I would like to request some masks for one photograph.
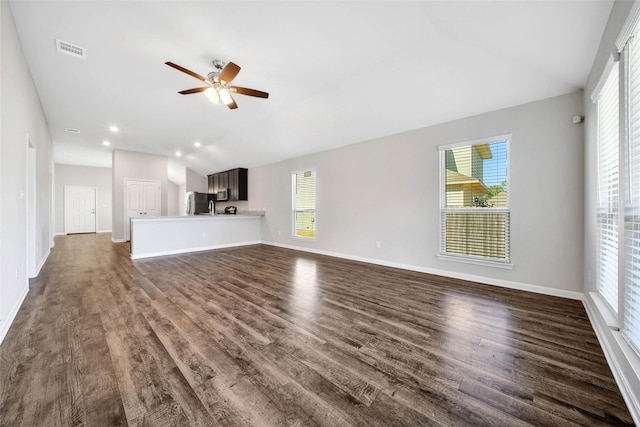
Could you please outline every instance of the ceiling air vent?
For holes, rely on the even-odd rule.
[[[66,54],[82,59],[86,59],[86,49],[70,43],[57,39],[56,40],[56,48],[58,52]]]
[[[65,131],[69,133],[78,134],[81,132],[77,129],[71,128],[65,128]]]

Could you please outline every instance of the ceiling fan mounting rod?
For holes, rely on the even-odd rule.
[[[225,67],[226,63],[223,61],[219,59],[214,59],[212,62],[215,68],[219,71],[220,71]]]

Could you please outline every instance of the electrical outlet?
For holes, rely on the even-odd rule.
[[[202,233],[202,238],[205,239],[206,237],[206,233]]]
[[[375,244],[376,246],[376,248],[381,248],[381,243],[378,239]]]

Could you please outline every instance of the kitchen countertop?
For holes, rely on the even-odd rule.
[[[258,219],[266,215],[264,211],[244,211],[238,214],[230,214],[216,213],[215,215],[205,214],[175,216],[164,216],[142,217],[134,217],[130,219],[133,221],[160,221],[205,220],[238,219],[236,220],[247,219]]]

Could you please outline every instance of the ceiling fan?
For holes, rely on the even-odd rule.
[[[217,104],[224,103],[228,108],[233,109],[239,108],[230,93],[234,93],[261,98],[268,98],[269,93],[249,88],[228,85],[236,76],[242,68],[232,62],[226,63],[217,59],[212,62],[216,70],[209,73],[206,78],[190,70],[171,62],[166,62],[165,64],[200,80],[207,84],[207,86],[179,91],[178,93],[185,95],[203,92],[209,99],[212,103]]]

